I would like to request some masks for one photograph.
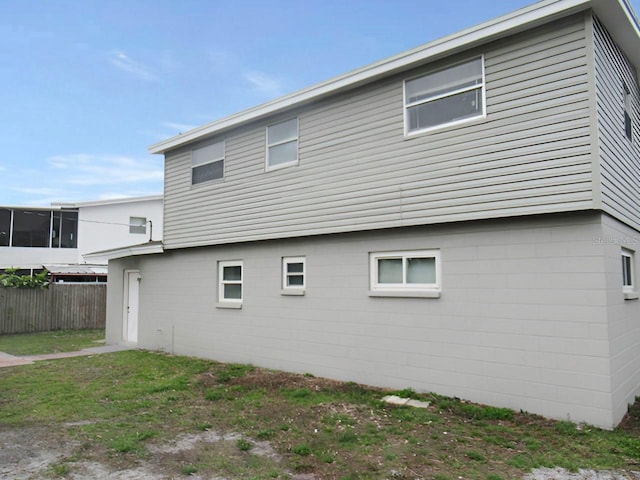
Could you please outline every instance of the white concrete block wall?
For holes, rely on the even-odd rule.
[[[608,325],[609,279],[616,275],[607,247],[593,239],[603,235],[601,214],[554,215],[411,228],[178,250],[137,259],[141,274],[139,346],[226,361],[246,363],[395,388],[411,387],[420,391],[432,391],[479,402],[610,427],[619,419],[619,411],[613,412],[612,387],[625,393],[633,389],[622,378],[635,368],[636,359],[623,340],[638,309],[625,302],[632,309],[620,317],[620,339],[612,342]],[[440,248],[442,260],[442,298],[369,298],[369,252],[424,249]],[[242,309],[217,309],[217,261],[239,259],[244,262],[244,296]],[[307,283],[305,296],[281,296],[281,257],[306,255]],[[116,284],[124,263],[116,260],[110,266],[109,324],[122,323],[116,290],[122,292],[121,280]],[[613,363],[618,370],[612,385],[610,351],[620,349]],[[108,341],[119,342],[117,328],[108,328]]]
[[[613,401],[614,419],[620,420],[626,412],[629,403],[633,403],[635,397],[640,395],[640,299],[625,299],[622,291],[621,252],[623,248],[634,252],[635,289],[639,292],[640,252],[640,233],[610,217],[604,216],[603,237],[597,239],[603,245],[605,252],[607,287],[606,292],[609,304],[608,319],[611,361],[611,374]]]

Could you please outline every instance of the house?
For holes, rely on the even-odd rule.
[[[159,241],[162,237],[162,195],[73,203],[54,203],[49,207],[0,207],[0,269],[17,268],[24,273],[31,273],[47,268],[54,282],[69,282],[106,281],[107,267],[107,258],[100,255],[91,255],[92,252],[150,241],[154,226],[153,238]]]
[[[111,343],[135,343],[138,347],[299,372],[393,388],[412,388],[604,427],[614,428],[640,391],[640,302],[638,298],[640,231],[640,106],[637,68],[640,63],[640,28],[626,0],[544,0],[510,14],[155,144],[149,151],[165,156],[164,245],[112,256],[109,265],[107,340]]]

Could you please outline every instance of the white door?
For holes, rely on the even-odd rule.
[[[125,342],[130,343],[137,343],[138,337],[138,307],[139,293],[140,271],[125,271],[125,287],[124,291],[125,295],[125,300],[124,323],[123,334]]]

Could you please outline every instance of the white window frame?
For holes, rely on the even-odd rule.
[[[465,123],[486,117],[486,91],[485,68],[485,59],[483,54],[478,56],[448,65],[442,68],[438,68],[404,80],[403,85],[403,101],[404,131],[405,137],[407,137]],[[410,130],[409,127],[410,118],[408,113],[410,108],[413,107],[472,90],[479,90],[482,101],[482,112],[477,115],[463,119],[450,121],[429,127],[420,129]],[[480,84],[453,90],[429,98],[407,103],[407,96],[406,85],[413,80],[455,67],[459,65],[471,62],[478,59],[481,61],[481,82]]]
[[[294,257],[282,257],[282,282],[281,295],[304,295],[306,287],[306,257],[302,256],[298,256]],[[288,276],[302,276],[303,281],[302,285],[288,285]],[[288,264],[298,264],[302,263],[302,272],[288,273]]]
[[[244,296],[244,271],[243,262],[239,260],[232,260],[228,261],[218,261],[218,302],[216,306],[219,308],[241,308]],[[225,298],[224,293],[224,286],[231,284],[239,284],[241,287],[241,298],[238,299],[234,298]],[[237,267],[239,266],[241,270],[240,280],[224,280],[224,267]]]
[[[147,222],[147,217],[140,217],[130,216],[129,221],[129,234],[147,234],[146,228]],[[137,223],[134,223],[134,220],[141,220]]]
[[[423,297],[430,298],[439,298],[441,293],[441,258],[440,251],[436,249],[430,249],[428,250],[398,251],[388,252],[373,252],[369,254],[370,260],[370,285],[369,296]],[[435,258],[436,280],[434,283],[422,284],[411,284],[406,282],[407,268],[406,269],[407,261],[412,258]],[[384,259],[403,259],[403,283],[390,284],[378,283],[378,261]]]
[[[223,139],[221,140],[196,147],[191,150],[191,186],[198,186],[224,180],[225,174],[226,141]],[[195,168],[215,163],[218,162],[222,162],[222,177],[214,178],[194,183],[193,178],[193,172]],[[213,158],[208,161],[194,165],[194,153],[198,151],[218,144],[222,144],[222,156]]]
[[[623,81],[624,108],[624,122],[625,136],[631,143],[633,140],[633,121],[631,92],[626,82]],[[627,121],[629,127],[627,132]]]
[[[625,299],[637,299],[639,295],[636,291],[635,286],[635,256],[633,251],[628,249],[623,248],[621,251],[622,269],[622,282],[623,292],[625,296]],[[629,272],[626,271],[625,259],[628,259]],[[625,284],[625,283],[628,278],[629,283]]]
[[[270,171],[276,170],[299,164],[299,117],[293,117],[282,121],[268,125],[265,130],[266,147],[265,170]],[[288,162],[275,165],[270,165],[270,148],[294,142],[296,143],[296,156],[295,160]],[[269,128],[291,121],[292,120],[296,120],[296,133],[295,137],[288,138],[277,142],[269,143]]]

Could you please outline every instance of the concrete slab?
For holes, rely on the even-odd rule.
[[[87,356],[106,353],[111,353],[134,349],[133,347],[122,345],[105,345],[97,347],[90,347],[79,351],[27,356],[14,356],[0,351],[0,368],[30,364],[38,361],[77,357],[82,356]]]

